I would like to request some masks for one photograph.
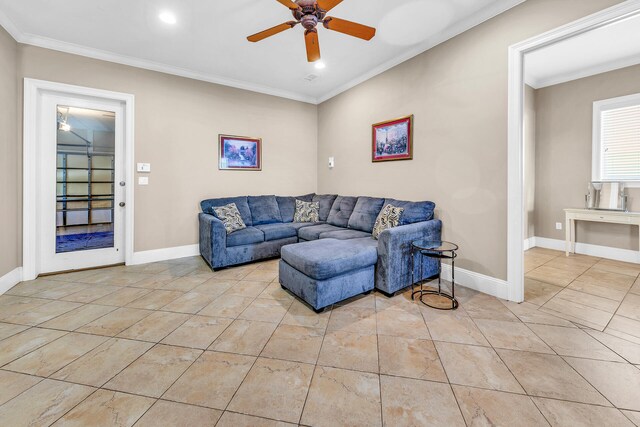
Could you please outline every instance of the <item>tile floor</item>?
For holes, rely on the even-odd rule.
[[[565,319],[581,326],[585,326],[596,331],[604,331],[609,334],[640,344],[640,264],[635,264],[575,254],[566,257],[564,252],[540,248],[533,248],[525,253],[525,302],[539,307],[540,311]]]
[[[533,250],[526,258],[538,287],[528,289],[529,303],[514,304],[458,287],[460,307],[456,312],[440,312],[411,301],[406,292],[390,299],[375,293],[340,304],[318,315],[279,287],[276,260],[211,273],[199,257],[132,267],[118,267],[53,276],[19,284],[0,297],[0,424],[13,427],[57,425],[90,426],[291,426],[420,426],[497,425],[512,426],[640,426],[640,289],[632,266],[587,259],[571,261]],[[553,298],[571,298],[574,292],[594,296],[605,283],[620,291],[615,300],[605,293],[606,301],[592,304],[588,297],[576,298],[573,303],[607,313],[607,327],[588,328],[574,312],[543,309]],[[601,318],[583,319],[601,325]]]

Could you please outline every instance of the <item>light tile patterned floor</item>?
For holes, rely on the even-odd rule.
[[[527,289],[528,303],[514,304],[458,287],[460,307],[456,312],[440,312],[411,301],[406,292],[390,299],[376,293],[340,304],[319,315],[281,289],[277,281],[277,261],[269,261],[212,273],[199,257],[132,267],[119,267],[59,275],[19,284],[0,298],[0,424],[13,427],[30,425],[199,426],[343,426],[462,426],[466,425],[543,426],[640,426],[640,286],[633,266],[577,257],[565,259],[554,254],[534,250],[526,255],[534,286]],[[592,330],[576,320],[602,325],[605,317],[578,310],[557,312],[549,302],[557,299],[607,313],[607,324]],[[603,293],[603,286],[620,293]]]
[[[563,252],[540,248],[533,248],[525,253],[525,302],[537,306],[542,311],[592,329],[602,331],[633,342],[640,343],[640,264],[636,264],[572,254],[567,258]]]

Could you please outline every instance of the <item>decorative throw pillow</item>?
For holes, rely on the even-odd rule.
[[[320,202],[305,202],[300,200],[296,200],[296,208],[294,216],[294,222],[319,222],[319,218]]]
[[[404,208],[398,207],[391,205],[386,205],[382,210],[378,216],[374,225],[372,233],[372,237],[377,240],[381,232],[387,229],[397,227],[400,223],[400,221]]]
[[[214,207],[213,210],[216,217],[222,221],[226,230],[227,234],[231,234],[232,232],[246,228],[245,224],[235,203],[231,203],[224,206],[218,207]]]

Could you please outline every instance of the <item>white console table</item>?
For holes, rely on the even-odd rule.
[[[566,227],[566,255],[568,256],[570,252],[575,254],[575,225],[576,221],[583,221],[600,222],[620,224],[635,225],[639,226],[639,237],[640,235],[640,212],[630,212],[612,211],[600,210],[578,209],[565,209]]]

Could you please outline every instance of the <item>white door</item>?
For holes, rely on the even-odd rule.
[[[38,127],[39,143],[37,153],[37,231],[38,273],[47,273],[123,263],[125,259],[125,229],[124,225],[125,195],[124,105],[120,102],[76,96],[64,96],[52,93],[42,93],[39,106],[40,110]]]

